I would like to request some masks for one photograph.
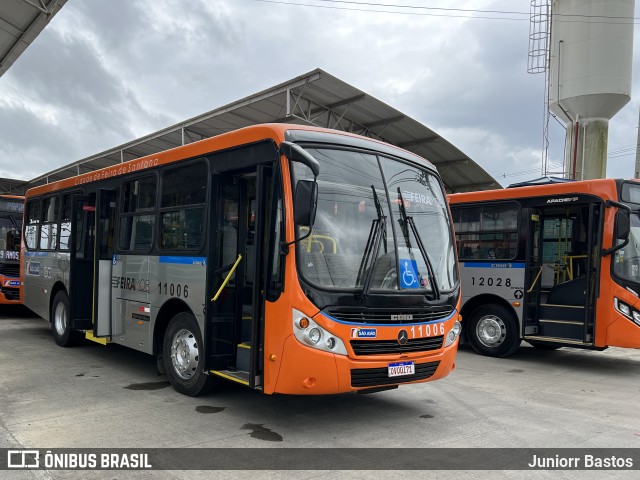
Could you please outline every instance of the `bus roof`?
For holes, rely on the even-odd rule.
[[[267,123],[245,127],[237,130],[142,157],[62,180],[29,189],[26,193],[26,197],[30,197],[85,184],[143,170],[150,168],[204,155],[213,152],[270,139],[275,140],[278,144],[285,140],[285,132],[298,131],[317,132],[347,137],[371,144],[375,144],[397,151],[399,155],[419,160],[434,171],[435,167],[427,160],[411,152],[387,143],[374,139],[346,132],[305,125],[272,123]]]
[[[5,199],[22,200],[20,201],[24,200],[25,197],[23,196],[7,194],[0,194],[0,198]]]
[[[613,200],[617,200],[616,179],[598,179],[594,180],[590,180],[551,184],[527,186],[496,190],[491,190],[453,194],[448,195],[449,203],[454,204],[513,199],[533,197],[564,195],[576,193],[585,194],[593,194],[605,199]]]

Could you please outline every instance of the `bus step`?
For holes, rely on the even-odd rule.
[[[540,319],[539,322],[538,336],[560,338],[564,338],[578,340],[582,341],[584,334],[584,322],[553,319]]]
[[[532,340],[541,342],[552,343],[558,343],[576,346],[585,347],[592,347],[594,343],[590,342],[584,342],[580,340],[576,340],[564,338],[556,338],[552,337],[540,336],[529,335],[523,337],[525,341]]]
[[[97,343],[102,345],[106,345],[110,342],[109,338],[105,337],[95,337],[91,331],[86,331],[85,333],[85,337],[86,339]]]
[[[540,318],[568,321],[576,321],[583,322],[585,317],[585,308],[581,306],[557,305],[551,304],[540,304]]]
[[[237,370],[244,371],[249,371],[251,352],[251,342],[244,342],[237,345],[237,349],[236,356],[236,366]]]
[[[210,373],[246,386],[249,386],[249,372],[245,371],[235,370],[211,370]]]

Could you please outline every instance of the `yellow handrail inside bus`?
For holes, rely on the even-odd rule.
[[[536,277],[535,278],[533,283],[531,287],[527,292],[527,293],[531,293],[533,290],[538,280],[539,279],[543,269],[543,267],[540,267],[540,269]]]
[[[307,253],[311,252],[311,246],[316,243],[320,245],[320,253],[324,252],[325,244],[320,240],[326,240],[332,243],[333,247],[333,254],[337,254],[337,243],[334,238],[329,236],[316,234],[313,234],[300,242],[306,247]],[[300,227],[300,231],[304,233],[308,232],[308,227]]]
[[[569,280],[573,280],[574,278],[574,266],[573,261],[576,260],[583,259],[587,259],[588,256],[586,254],[583,254],[579,255],[567,255],[563,256],[564,261],[567,266],[567,272]]]
[[[210,301],[215,302],[221,293],[224,288],[227,284],[237,268],[239,264],[242,259],[242,255],[239,254],[237,259],[220,287],[214,296]]]

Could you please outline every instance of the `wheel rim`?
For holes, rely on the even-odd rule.
[[[481,318],[477,325],[476,329],[477,337],[481,344],[487,347],[496,347],[500,345],[504,342],[506,335],[506,327],[502,319],[494,315],[488,315]]]
[[[171,344],[171,358],[174,371],[179,377],[185,380],[192,379],[197,370],[199,356],[199,352],[197,343],[194,334],[186,329],[181,329],[173,336]]]
[[[68,320],[67,316],[67,312],[64,303],[60,302],[56,306],[54,313],[54,324],[56,332],[59,336],[63,336],[66,330]]]

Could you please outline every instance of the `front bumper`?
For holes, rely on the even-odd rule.
[[[310,348],[300,343],[292,334],[286,339],[282,357],[281,366],[273,393],[311,395],[343,393],[389,386],[430,381],[446,377],[455,367],[455,360],[458,344],[458,339],[451,345],[435,351],[419,352],[408,354],[378,355],[365,358],[357,358],[325,352]],[[387,372],[389,363],[414,361],[415,374],[389,378]]]

